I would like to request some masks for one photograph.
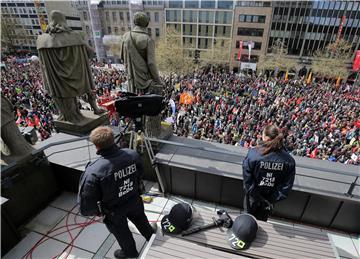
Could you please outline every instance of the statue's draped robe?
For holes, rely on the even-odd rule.
[[[135,28],[130,32],[125,33],[123,37],[121,49],[121,58],[124,62],[128,77],[129,88],[128,91],[134,93],[153,93],[162,95],[162,90],[163,88],[156,65],[155,58],[155,45],[153,41],[146,31],[146,29],[135,25]],[[145,122],[145,128],[150,138],[151,137],[159,137],[161,132],[161,117],[160,116],[146,117]]]
[[[67,98],[80,96],[86,93],[90,93],[92,89],[95,89],[90,66],[88,61],[93,54],[91,49],[83,41],[81,37],[78,33],[70,31],[71,32],[65,32],[49,34],[46,33],[39,36],[37,42],[37,47],[41,64],[41,68],[43,73],[45,89],[49,92],[52,97],[63,98]]]
[[[124,34],[122,42],[121,51],[121,58],[124,62],[127,71],[129,84],[129,92],[136,93],[142,90],[148,92],[148,88],[155,85],[161,85],[161,82],[155,61],[155,46],[154,42],[144,29],[140,27],[136,26],[132,31]]]
[[[30,145],[25,139],[22,135],[14,120],[14,109],[11,103],[6,97],[1,94],[1,137],[4,142],[9,149],[10,150],[10,154],[14,157],[29,155],[33,149]],[[6,157],[2,158],[6,161]]]

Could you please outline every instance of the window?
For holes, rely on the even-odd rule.
[[[212,9],[216,8],[215,7],[215,2],[214,0],[206,1],[205,0],[201,0],[201,8]]]
[[[112,12],[112,16],[113,22],[117,22],[117,13],[116,12]]]
[[[109,21],[109,12],[105,12],[105,15],[106,21]]]
[[[160,32],[159,28],[155,28],[155,33],[156,37],[159,37],[160,36]]]
[[[180,21],[181,17],[181,11],[179,10],[167,10],[166,13],[166,21],[174,22],[179,21]]]
[[[197,0],[192,0],[190,1],[185,1],[185,8],[198,8],[199,6],[199,1]]]
[[[152,34],[152,29],[151,28],[147,28],[149,36],[153,35]]]
[[[108,31],[108,34],[111,34],[111,27],[107,27]]]
[[[214,12],[212,11],[199,11],[199,22],[202,23],[212,23],[214,20]]]
[[[127,12],[127,20],[129,23],[130,19],[130,14],[131,13]]]
[[[240,14],[239,16],[239,20],[240,22],[257,23],[265,23],[266,16],[256,15],[250,15]],[[275,17],[274,15],[274,20],[276,20]]]
[[[179,1],[169,1],[169,8],[183,8],[183,1],[181,0]]]
[[[119,12],[120,21],[124,21],[124,17],[123,12]]]
[[[151,21],[151,14],[148,12],[146,12],[146,14],[149,18],[149,21]]]
[[[218,1],[218,8],[221,9],[232,9],[233,7],[233,1],[225,0],[223,1]]]
[[[256,50],[260,50],[262,45],[262,43],[260,42],[254,42],[254,48],[252,49]]]
[[[87,14],[88,13],[84,11],[83,14],[83,16],[85,21],[88,20]]]
[[[154,13],[155,22],[159,22],[159,13],[157,12]]]
[[[116,35],[117,34],[119,33],[118,27],[114,27],[114,31]]]
[[[231,12],[223,11],[218,11],[217,13],[216,11],[215,19],[215,23],[226,24],[231,24],[232,22],[232,14]]]
[[[251,36],[262,37],[263,35],[264,29],[253,28],[249,28],[239,27],[237,33],[237,35],[242,36]]]
[[[89,26],[86,26],[86,33],[89,34],[90,30]]]
[[[197,18],[196,11],[189,10],[185,10],[183,13],[183,22],[197,22]]]

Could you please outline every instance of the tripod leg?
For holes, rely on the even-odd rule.
[[[155,157],[152,148],[151,144],[144,132],[144,141],[146,149],[147,150],[150,161],[155,170],[156,175],[161,189],[161,191],[164,195],[165,190],[165,186],[164,184],[157,165],[155,162]]]

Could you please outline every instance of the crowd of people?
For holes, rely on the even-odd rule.
[[[22,58],[14,56],[8,56],[2,58],[1,79],[1,91],[4,96],[8,98],[14,107],[14,117],[17,125],[21,127],[34,127],[37,129],[42,140],[49,138],[54,131],[54,120],[53,115],[57,114],[56,107],[49,94],[44,91],[40,69],[38,62],[33,62],[28,58]]]
[[[293,155],[304,156],[350,164],[360,164],[360,90],[359,86],[344,84],[336,90],[333,83],[323,82],[314,82],[309,86],[304,79],[266,79],[262,76],[240,77],[236,74],[218,69],[204,68],[193,73],[182,75],[162,76],[165,87],[165,96],[169,104],[163,113],[163,119],[174,123],[174,133],[181,136],[235,145],[248,148],[258,145],[261,140],[262,129],[269,123],[278,124],[285,136],[285,146]],[[24,61],[13,56],[2,58],[6,68],[1,70],[1,92],[14,104],[14,117],[18,125],[24,127],[31,126],[37,129],[42,140],[51,136],[55,130],[53,115],[58,115],[56,107],[50,96],[44,91],[41,74],[38,62]],[[115,98],[122,91],[126,90],[126,73],[107,65],[99,64],[92,62],[92,70],[99,104]],[[111,113],[109,117],[111,126],[118,126],[126,121],[115,113]],[[79,107],[83,109],[91,109],[83,103],[79,101]],[[189,98],[186,102],[182,98],[185,93]]]
[[[175,133],[180,136],[241,146],[247,148],[254,147],[260,143],[263,128],[270,123],[278,125],[281,129],[285,137],[285,145],[288,151],[295,155],[350,164],[360,164],[360,90],[358,86],[345,84],[337,90],[332,82],[314,82],[309,86],[304,78],[291,80],[275,79],[267,80],[258,76],[240,78],[237,74],[220,71],[210,71],[206,69],[185,76],[176,76],[165,78],[167,98],[176,104],[176,115],[174,115],[170,104],[165,116],[173,116],[175,125]],[[192,97],[190,103],[179,105],[184,92]]]

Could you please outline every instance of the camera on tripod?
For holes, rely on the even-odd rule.
[[[142,116],[154,116],[159,115],[165,106],[164,99],[161,95],[152,94],[148,94],[140,96],[136,96],[135,94],[130,93],[126,93],[126,96],[119,99],[115,101],[115,107],[117,112],[121,116],[129,117],[133,119],[135,123],[136,131],[142,130]]]
[[[124,116],[133,118],[140,117],[144,115],[149,116],[155,116],[160,114],[165,105],[163,101],[165,99],[161,95],[151,94],[144,95],[138,96],[131,94],[127,94],[129,95],[115,101],[115,107],[120,116]]]

